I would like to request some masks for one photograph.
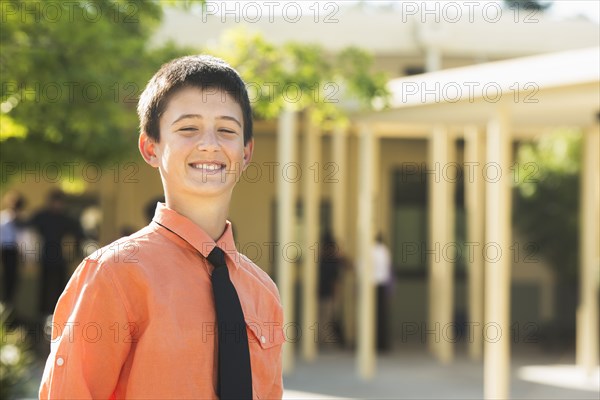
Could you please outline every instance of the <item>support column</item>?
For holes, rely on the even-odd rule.
[[[347,130],[345,126],[341,125],[337,125],[334,129],[332,136],[332,159],[334,164],[335,178],[335,190],[332,191],[333,227],[333,233],[336,240],[342,251],[346,250],[348,243],[345,242],[347,237],[346,224],[347,219],[346,210],[346,199],[347,195],[346,174],[347,164],[346,166],[347,154]]]
[[[277,174],[277,191],[278,206],[277,211],[278,235],[277,241],[281,250],[286,244],[294,243],[295,211],[295,186],[290,180],[284,178],[283,174]],[[285,108],[279,117],[278,126],[278,164],[283,167],[296,161],[296,112]],[[291,261],[280,255],[277,260],[277,282],[280,293],[285,319],[284,324],[295,322],[294,307],[294,272],[295,264]],[[292,371],[294,363],[294,343],[285,343],[283,347],[283,373],[286,374]]]
[[[372,252],[374,240],[374,203],[376,174],[375,155],[377,148],[377,141],[369,125],[364,124],[359,127],[358,181],[357,240],[358,294],[358,326],[357,349],[358,353],[357,364],[359,376],[364,379],[369,379],[373,377],[375,370],[375,293],[373,271],[373,261]]]
[[[440,48],[434,45],[429,45],[426,49],[426,72],[430,72],[439,71],[442,67],[442,52]]]
[[[332,192],[332,207],[333,213],[332,217],[333,233],[341,252],[344,256],[348,256],[347,226],[346,221],[348,220],[347,211],[347,204],[346,200],[347,196],[347,149],[348,143],[347,126],[340,124],[335,126],[332,135],[332,153],[331,157],[334,164],[335,178],[335,188]],[[341,305],[344,337],[348,342],[352,342],[355,322],[355,275],[353,270],[344,270],[342,273],[341,286],[343,295]]]
[[[317,289],[317,262],[320,251],[319,244],[319,232],[320,220],[319,216],[320,194],[321,150],[321,140],[319,128],[312,120],[311,112],[307,110],[305,120],[305,129],[303,141],[303,168],[304,173],[302,178],[303,188],[304,219],[303,258],[303,296],[302,319],[303,325],[302,348],[304,360],[314,360],[317,353],[317,343],[318,333],[326,327],[315,325],[318,321],[317,300],[318,296]]]
[[[485,305],[486,339],[484,343],[484,398],[489,399],[508,399],[510,391],[510,292],[511,266],[510,242],[511,216],[511,141],[508,111],[500,107],[487,127],[487,157],[484,173],[486,184],[486,219],[485,224],[486,242],[483,248],[485,252]]]
[[[484,241],[484,219],[485,215],[484,192],[484,183],[482,174],[485,157],[483,136],[474,125],[465,128],[464,181],[467,227],[467,249],[475,249],[475,251],[469,251],[467,259],[468,277],[468,320],[473,328],[469,343],[469,355],[471,359],[478,360],[482,359],[483,343],[482,329],[484,318],[483,306],[484,302],[483,293],[484,280],[483,276],[484,262],[482,250]]]
[[[577,311],[577,327],[576,362],[579,367],[583,367],[590,376],[599,362],[598,351],[599,334],[598,327],[598,293],[600,258],[599,250],[600,236],[599,220],[600,216],[599,208],[600,200],[600,143],[599,124],[588,129],[584,134],[582,146],[583,159],[581,173],[580,248],[580,296]]]
[[[429,257],[429,324],[428,328],[429,338],[433,335],[429,347],[442,363],[448,363],[452,361],[454,353],[453,348],[451,328],[453,320],[454,300],[454,263],[455,257],[453,252],[456,248],[454,241],[454,223],[455,217],[454,184],[456,180],[457,166],[454,161],[455,147],[446,128],[440,125],[433,127],[430,141],[429,164],[429,240],[427,252]]]

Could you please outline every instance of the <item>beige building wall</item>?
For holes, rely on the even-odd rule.
[[[427,139],[397,139],[381,138],[380,175],[380,206],[377,220],[378,224],[376,228],[381,230],[388,243],[391,243],[393,233],[391,221],[393,218],[393,174],[396,169],[401,169],[403,165],[414,164],[420,166],[426,162],[427,158]]]
[[[275,237],[273,229],[276,225],[274,209],[276,194],[276,174],[281,174],[283,167],[277,165],[275,124],[271,122],[258,122],[255,136],[255,150],[251,167],[245,172],[235,189],[230,211],[229,219],[233,222],[238,249],[268,273],[273,274],[277,257],[281,257],[281,246],[272,255]],[[126,227],[136,230],[148,224],[143,210],[150,200],[162,195],[162,186],[158,171],[148,166],[138,154],[130,159],[103,169],[101,182],[89,183],[84,195],[98,199],[104,216],[101,234],[101,244],[106,244],[120,237],[121,228]],[[376,202],[376,230],[381,230],[388,241],[392,244],[393,171],[406,163],[423,164],[427,158],[427,139],[381,138],[378,170],[380,194]],[[536,285],[539,289],[538,308],[540,321],[552,318],[553,301],[552,290],[555,283],[553,272],[544,261],[524,264],[520,258],[518,263],[513,265],[513,282],[517,284]],[[346,235],[341,239],[346,244],[345,253],[351,262],[355,259],[356,223],[358,190],[357,185],[357,140],[352,130],[348,134],[346,183],[347,209]],[[46,180],[41,172],[39,181],[34,175],[26,175],[24,179],[18,179],[9,186],[18,189],[28,198],[28,213],[44,205],[45,193],[59,184]],[[343,185],[335,181],[339,177],[325,164],[331,161],[332,143],[330,132],[324,132],[319,175],[322,198],[331,201],[332,193]],[[408,296],[398,296],[395,304],[402,304],[420,297],[425,287],[413,281],[399,281],[397,288]],[[462,285],[457,287],[457,307],[464,303]],[[405,317],[416,318],[419,313],[407,309],[402,312]],[[527,244],[525,238],[518,238],[521,251]],[[457,150],[457,161],[462,160],[462,149]],[[308,171],[308,177],[314,179],[314,171]],[[302,138],[300,134],[298,147],[301,148]],[[307,171],[302,171],[303,177],[307,177]]]
[[[276,222],[273,208],[275,203],[277,174],[281,174],[282,168],[276,165],[277,161],[277,144],[275,135],[257,134],[255,138],[254,153],[252,159],[252,163],[245,172],[235,188],[231,205],[229,219],[233,222],[237,249],[245,254],[264,270],[270,273],[274,272],[274,262],[272,251],[275,239],[273,230]]]
[[[255,133],[255,148],[251,166],[247,169],[235,190],[230,210],[230,219],[235,225],[235,232],[239,250],[244,252],[267,272],[274,272],[274,260],[271,255],[271,250],[275,236],[273,230],[276,225],[274,220],[275,214],[273,207],[276,199],[276,174],[288,173],[288,178],[294,180],[297,171],[301,171],[301,179],[317,179],[320,185],[321,200],[331,201],[332,193],[342,186],[334,165],[328,165],[331,159],[332,145],[328,132],[322,137],[322,150],[319,164],[309,171],[291,166],[282,166],[277,164],[275,125],[266,124],[264,131]],[[356,215],[356,199],[357,187],[355,155],[356,151],[355,139],[349,136],[348,149],[348,171],[346,175],[346,191],[349,223],[347,225],[347,234],[342,240],[347,244],[346,255],[350,258],[354,257],[355,228],[352,217]],[[298,148],[302,147],[303,139],[301,133],[298,138]],[[280,247],[275,256],[282,256]],[[303,155],[299,154],[299,164]],[[301,191],[297,196],[301,199]],[[289,255],[295,254],[290,251]]]

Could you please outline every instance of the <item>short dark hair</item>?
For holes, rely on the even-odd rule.
[[[15,211],[20,211],[26,206],[27,202],[25,197],[19,192],[15,190],[9,190],[3,197],[2,202],[4,208],[9,209]]]
[[[62,189],[58,188],[52,188],[47,194],[47,198],[48,202],[53,202],[57,201],[64,202],[66,199],[66,195],[64,191]]]
[[[243,116],[244,144],[251,140],[253,133],[252,111],[245,83],[235,69],[221,59],[207,55],[193,55],[175,59],[163,65],[155,75],[151,78],[139,99],[137,110],[140,121],[140,130],[156,141],[160,142],[160,133],[159,124],[160,118],[164,112],[171,96],[179,90],[188,87],[193,87],[201,89],[217,89],[229,94],[241,107]]]

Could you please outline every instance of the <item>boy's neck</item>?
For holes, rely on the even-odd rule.
[[[229,205],[229,198],[225,203],[222,198],[216,201],[212,199],[205,199],[204,201],[196,199],[192,202],[188,201],[182,201],[166,196],[166,206],[191,220],[193,222],[203,230],[216,242],[221,236],[225,229]]]

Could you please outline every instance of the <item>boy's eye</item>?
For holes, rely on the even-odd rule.
[[[237,132],[231,129],[223,128],[222,128],[218,130],[221,132],[228,133],[230,133],[235,134]]]
[[[186,135],[186,136],[195,134],[198,130],[197,128],[193,127],[183,127],[185,128],[181,128],[178,130],[181,134]]]

